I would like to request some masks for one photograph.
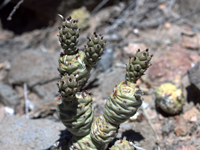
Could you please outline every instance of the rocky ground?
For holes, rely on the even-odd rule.
[[[4,150],[7,149],[11,150],[48,149],[62,136],[65,128],[60,121],[56,109],[57,98],[59,95],[56,83],[59,78],[59,74],[57,69],[59,54],[62,51],[57,38],[58,32],[57,28],[60,24],[61,20],[57,14],[59,13],[65,16],[72,15],[82,20],[80,25],[82,29],[80,35],[79,46],[82,50],[88,37],[95,31],[103,35],[107,42],[105,50],[106,51],[101,60],[94,68],[91,76],[85,89],[93,94],[93,102],[95,109],[95,117],[102,113],[106,99],[112,91],[114,86],[124,80],[126,70],[125,65],[129,59],[139,48],[143,50],[149,47],[151,55],[153,53],[152,65],[142,78],[137,83],[144,92],[144,101],[136,116],[131,118],[126,122],[121,124],[117,138],[125,138],[134,142],[138,149],[154,150],[158,149],[165,150],[200,150],[200,54],[200,18],[199,20],[200,11],[199,7],[200,3],[198,0],[193,0],[185,2],[172,0],[136,0],[118,1],[114,0],[108,1],[83,1],[80,3],[77,1],[56,1],[51,0],[47,1],[24,1],[14,14],[11,21],[6,20],[13,8],[17,3],[17,1],[6,2],[6,0],[0,3],[0,95],[0,149]],[[166,82],[170,82],[182,89],[185,100],[183,110],[180,114],[173,116],[168,116],[156,108],[155,103],[155,91],[158,86]]]

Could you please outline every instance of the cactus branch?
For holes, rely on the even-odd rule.
[[[104,53],[105,41],[103,40],[103,36],[99,35],[95,32],[93,34],[88,40],[83,52],[78,50],[77,46],[79,35],[79,29],[77,24],[78,20],[73,20],[70,16],[66,19],[60,15],[59,15],[63,21],[62,26],[58,28],[60,32],[58,36],[63,50],[60,54],[58,69],[60,75],[60,79],[57,84],[60,92],[60,100],[58,104],[58,109],[62,123],[66,126],[68,130],[72,135],[71,139],[66,142],[62,148],[64,150],[84,149],[91,150],[101,150],[106,149],[108,144],[115,138],[120,124],[124,122],[136,113],[137,109],[141,106],[143,93],[135,83],[144,73],[150,65],[149,63],[152,57],[149,53],[148,49],[144,51],[138,50],[134,57],[130,59],[129,63],[126,70],[126,79],[114,87],[113,93],[111,93],[105,105],[103,114],[94,120],[93,119],[93,112],[92,99],[89,93],[83,89],[90,75],[90,72],[93,66],[101,59],[101,55]],[[110,149],[135,149],[132,143],[125,140],[117,141],[115,146]]]

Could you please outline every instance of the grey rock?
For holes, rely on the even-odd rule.
[[[106,50],[105,48],[105,52],[101,57],[101,58],[94,67],[91,71],[89,80],[87,82],[85,86],[85,88],[97,79],[99,74],[102,72],[104,72],[109,69],[112,65],[113,61],[113,49],[111,48],[107,48]]]
[[[58,94],[58,88],[56,84],[57,83],[57,79],[56,81],[49,82],[45,84],[39,85],[34,86],[33,89],[39,96],[44,98],[45,102],[46,100],[49,101],[54,100],[55,97],[58,96],[59,92]]]
[[[60,131],[65,129],[64,125],[61,123],[54,122],[50,120],[44,119],[33,120],[27,119],[23,117],[13,116],[12,116],[5,118],[0,124],[0,128],[4,130],[0,130],[0,150],[12,149],[19,150],[25,150],[32,149],[37,150],[46,149],[48,148],[56,142],[59,138]]]
[[[193,84],[200,92],[200,60],[194,67],[188,70],[189,78],[189,79],[192,85]]]
[[[30,50],[31,51],[26,51],[21,53],[15,57],[14,57],[12,62],[11,63],[11,69],[9,74],[10,78],[10,83],[13,84],[21,84],[25,82],[30,87],[32,87],[38,84],[44,84],[50,81],[52,81],[56,79],[58,79],[59,74],[57,70],[58,60],[58,56],[54,54],[46,53],[43,52]]]
[[[113,88],[114,88],[116,84],[117,86],[120,82],[125,80],[125,72],[123,72],[123,70],[119,68],[114,68],[111,73],[105,74],[105,75],[101,77],[100,82],[102,82],[101,85],[101,91],[103,98],[107,98],[109,96],[112,91],[113,93]]]
[[[98,61],[97,65],[94,67],[97,68],[98,70],[105,71],[111,67],[113,62],[113,49],[109,48],[105,49],[105,52],[101,57],[100,61]]]
[[[153,148],[157,145],[155,144],[157,139],[155,137],[155,133],[154,135],[153,131],[150,126],[146,125],[149,123],[145,120],[145,121],[139,122],[134,122],[124,123],[120,124],[120,128],[118,130],[117,138],[123,139],[124,138],[129,141],[134,141],[135,145],[141,147],[146,150],[153,150],[157,148]]]
[[[19,40],[15,38],[13,39],[11,39],[5,42],[6,41],[0,41],[0,63],[4,62],[8,60],[10,61],[12,57],[16,56],[18,54],[23,51],[25,51],[25,47],[27,50],[27,46],[28,47],[26,43]]]
[[[12,107],[13,107],[17,106],[20,102],[20,101],[18,97],[14,91],[11,86],[5,84],[1,84],[3,85],[0,85],[0,102],[4,104],[5,105]]]
[[[167,122],[167,123],[163,125],[162,130],[162,134],[165,136],[169,135],[170,132],[174,131],[175,126],[174,126],[172,122]]]

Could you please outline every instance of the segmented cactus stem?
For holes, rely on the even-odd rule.
[[[60,118],[62,122],[73,135],[78,136],[85,136],[90,133],[90,130],[93,119],[93,109],[91,96],[84,91],[82,92],[80,92],[76,93],[76,97],[70,101],[66,101],[62,99],[60,101],[58,106],[60,115]]]
[[[58,28],[59,30],[59,40],[61,44],[61,46],[64,50],[64,54],[69,55],[73,55],[77,53],[78,51],[78,49],[76,48],[78,41],[79,33],[78,24],[77,26],[78,20],[74,20],[70,17],[69,17],[66,19],[63,18],[62,26]]]
[[[137,110],[141,105],[142,104],[141,97],[143,93],[136,84],[127,81],[123,81],[116,87],[115,87],[113,92],[109,97],[107,100],[104,110],[103,116],[112,124],[118,125],[124,122],[136,113]]]
[[[129,63],[126,68],[126,81],[133,82],[131,83],[136,83],[139,78],[141,78],[142,75],[144,75],[144,73],[150,65],[149,63],[151,59],[153,56],[152,54],[150,57],[149,52],[149,50],[147,49],[143,51],[139,51],[141,50],[139,48],[138,50],[134,56],[135,57],[130,58]]]
[[[86,58],[85,56],[85,61],[84,61],[86,65],[91,67],[91,66],[95,65],[97,61],[101,59],[101,56],[104,52],[105,42],[103,40],[103,36],[95,34],[97,33],[95,31],[94,33],[91,37],[90,39],[88,36],[87,46],[85,46],[85,52]]]

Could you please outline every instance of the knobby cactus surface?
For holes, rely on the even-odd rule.
[[[101,56],[104,52],[105,42],[102,36],[95,33],[89,38],[85,47],[84,51],[80,51],[77,47],[79,35],[79,29],[77,24],[78,20],[73,20],[70,16],[66,19],[63,18],[62,26],[59,29],[59,39],[63,52],[60,54],[58,70],[60,73],[60,79],[57,83],[61,97],[58,106],[61,121],[72,135],[71,139],[65,143],[62,149],[71,150],[97,150],[106,149],[108,144],[115,138],[120,124],[124,122],[136,113],[137,109],[141,106],[142,102],[141,97],[143,93],[136,84],[136,82],[144,73],[150,65],[149,63],[152,57],[149,53],[148,49],[143,51],[138,50],[134,57],[130,59],[126,69],[126,79],[114,88],[113,93],[110,94],[105,105],[104,112],[97,118],[93,119],[93,110],[92,99],[89,93],[83,89],[83,87],[89,78],[91,69],[101,58]],[[110,149],[135,149],[127,140],[122,140],[115,143],[115,145]]]
[[[182,91],[173,84],[171,83],[165,83],[161,85],[157,88],[155,95],[156,93],[156,104],[158,108],[159,108],[168,115],[175,115],[179,114],[182,110],[183,109],[184,99]]]

